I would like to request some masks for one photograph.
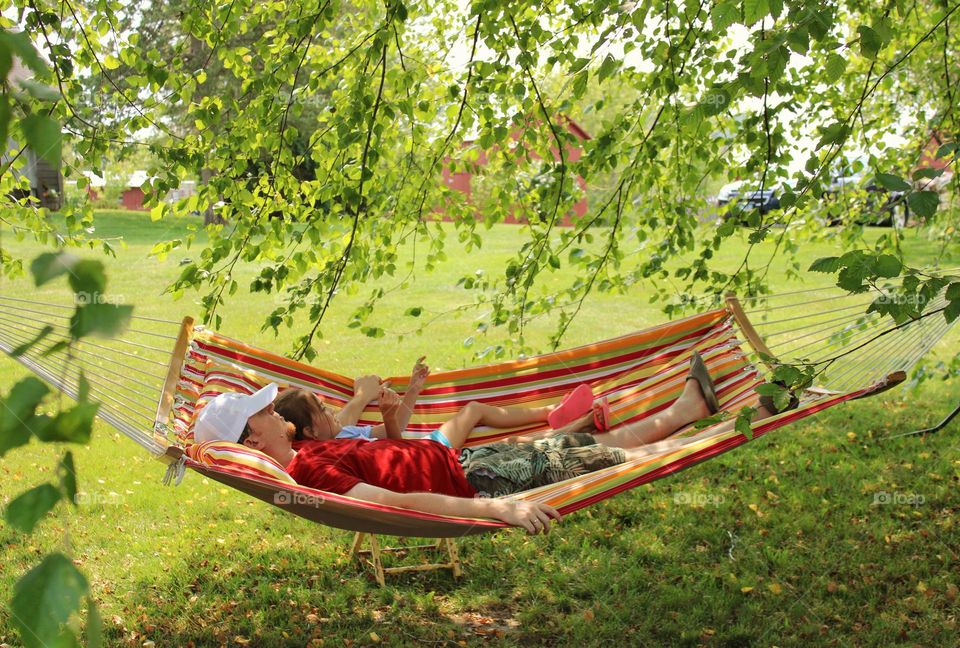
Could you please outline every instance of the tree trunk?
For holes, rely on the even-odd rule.
[[[207,206],[204,215],[204,225],[217,224],[222,224],[225,222],[223,218],[214,211],[214,206],[211,204]],[[213,170],[208,168],[203,168],[200,173],[201,179],[201,183],[204,185],[209,185],[209,181],[213,176]]]

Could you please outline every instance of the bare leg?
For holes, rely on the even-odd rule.
[[[694,380],[686,380],[683,391],[678,399],[666,409],[654,415],[637,422],[618,427],[605,433],[596,433],[597,442],[610,446],[624,448],[633,448],[662,440],[686,425],[709,416],[709,410],[704,400],[699,384]]]
[[[598,443],[613,447],[632,448],[662,440],[686,425],[709,415],[709,410],[704,400],[698,383],[694,380],[687,380],[680,396],[671,406],[664,410],[638,422],[617,427],[607,432],[599,432],[594,425],[592,412],[559,429],[539,432],[513,438],[511,441],[524,442],[552,436],[558,434],[568,434],[582,431],[594,434]]]
[[[634,448],[625,448],[625,453],[628,461],[631,460],[648,458],[668,452],[708,437],[730,431],[734,427],[736,420],[735,416],[721,424],[702,431],[689,437],[665,440]],[[761,406],[753,416],[752,421],[762,420],[772,414]]]
[[[452,418],[441,426],[440,430],[455,448],[461,448],[472,430],[479,425],[497,428],[508,428],[546,421],[552,407],[527,408],[518,407],[512,408],[498,407],[477,402],[471,401]]]

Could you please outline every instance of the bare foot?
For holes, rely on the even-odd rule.
[[[705,418],[711,415],[699,384],[695,379],[687,379],[680,397],[675,401],[671,407],[675,409],[689,423]]]

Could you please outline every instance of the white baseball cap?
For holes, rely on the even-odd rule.
[[[228,393],[220,394],[205,405],[196,418],[194,428],[194,442],[199,443],[220,440],[236,443],[241,435],[248,419],[271,404],[278,394],[278,384],[271,383],[251,395],[236,393]]]

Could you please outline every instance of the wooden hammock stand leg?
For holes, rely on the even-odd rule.
[[[361,564],[365,562],[373,566],[377,582],[381,587],[385,586],[385,575],[389,574],[416,571],[430,571],[440,569],[451,569],[454,578],[460,578],[462,574],[462,569],[455,540],[451,538],[439,538],[436,543],[410,546],[394,547],[381,547],[376,535],[357,532],[352,543],[351,553]],[[393,553],[417,550],[442,550],[446,550],[450,562],[424,564],[385,568],[382,564],[381,557],[383,553]],[[369,537],[370,549],[363,549],[364,541]],[[369,555],[369,560],[364,559]]]

